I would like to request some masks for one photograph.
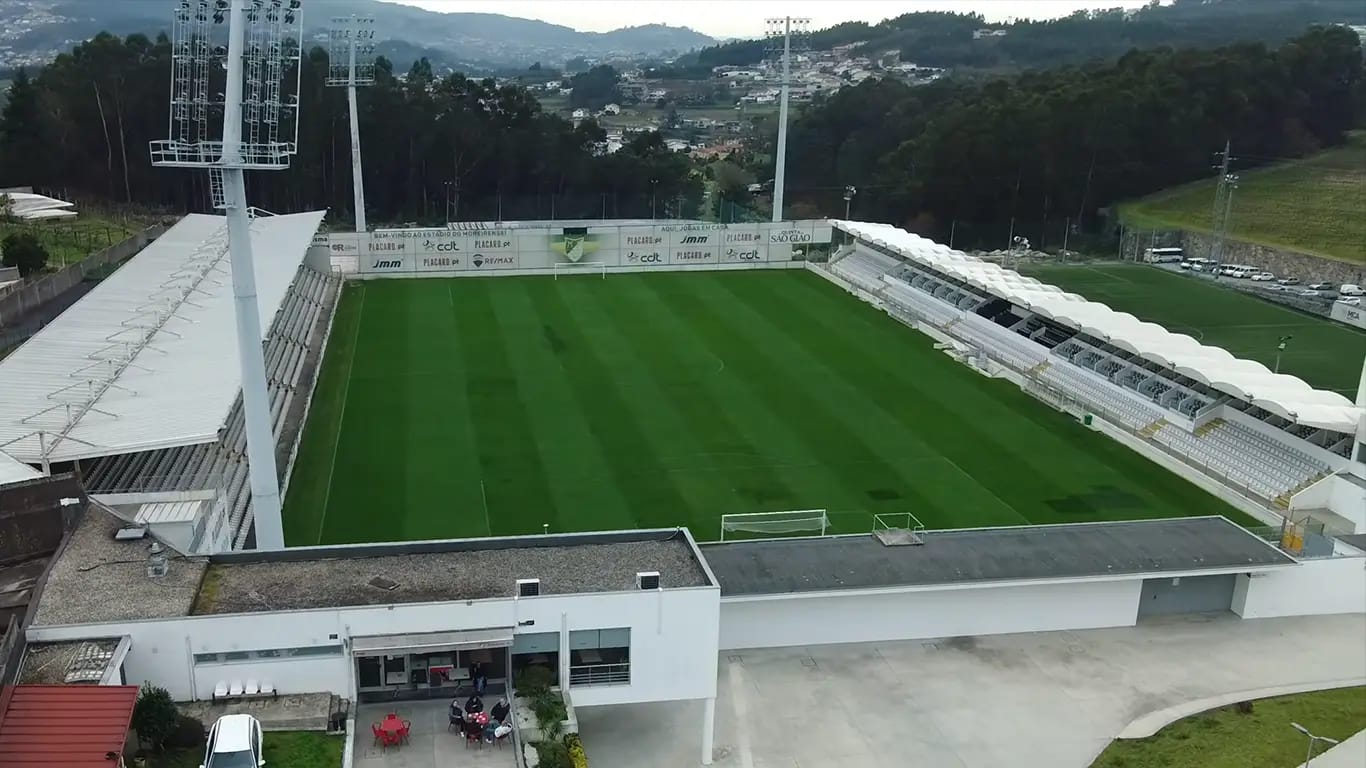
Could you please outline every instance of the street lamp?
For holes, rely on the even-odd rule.
[[[843,198],[846,203],[845,220],[849,220],[850,214],[851,202],[857,192],[856,187],[852,185],[847,185],[845,188]]]
[[[1304,764],[1304,768],[1308,768],[1313,755],[1315,743],[1321,741],[1333,745],[1339,744],[1338,740],[1327,737],[1317,736],[1312,733],[1306,728],[1298,723],[1292,722],[1291,724],[1294,729],[1307,736],[1308,740],[1308,748]]]
[[[1293,339],[1293,335],[1287,335],[1279,337],[1277,347],[1277,352],[1275,361],[1274,372],[1279,374],[1279,368],[1281,355],[1286,348],[1289,341]]]

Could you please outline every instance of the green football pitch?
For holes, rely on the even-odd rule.
[[[1041,266],[1022,268],[1027,274],[1164,327],[1192,336],[1206,344],[1222,347],[1237,356],[1275,367],[1279,338],[1291,336],[1281,357],[1280,371],[1298,376],[1317,388],[1335,390],[1354,400],[1366,351],[1366,333],[1337,322],[1292,310],[1205,280],[1141,264],[1107,264],[1103,265]]]
[[[722,514],[824,508],[837,532],[869,532],[873,513],[913,511],[930,529],[1218,514],[1251,522],[1200,489],[1032,399],[1007,382],[985,378],[933,349],[931,341],[809,273],[764,271],[521,278],[394,280],[349,284],[342,297],[285,504],[286,538],[293,545],[537,533],[687,525],[699,539],[716,539]]]

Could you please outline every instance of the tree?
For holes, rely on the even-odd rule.
[[[172,698],[166,689],[149,685],[140,690],[134,709],[131,721],[132,728],[136,731],[141,742],[150,745],[154,751],[161,751],[167,740],[177,729],[179,716]]]
[[[47,179],[45,174],[46,168],[47,145],[43,136],[44,123],[38,90],[21,67],[11,82],[7,94],[8,100],[0,116],[0,186],[43,184]]]
[[[27,232],[11,232],[0,244],[0,249],[3,249],[3,265],[7,267],[17,267],[21,276],[27,277],[40,272],[44,269],[49,258],[48,252],[35,236]]]
[[[609,65],[597,65],[585,72],[574,75],[571,79],[572,92],[570,96],[571,106],[601,109],[605,104],[620,101],[620,94],[617,87],[620,78],[616,69]]]

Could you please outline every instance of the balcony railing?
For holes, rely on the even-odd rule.
[[[630,684],[630,663],[602,664],[570,666],[570,686],[613,685]]]

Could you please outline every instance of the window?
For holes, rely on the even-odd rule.
[[[574,631],[570,633],[570,683],[574,686],[630,684],[630,628],[613,628],[608,629]]]
[[[195,664],[209,664],[256,661],[270,661],[284,657],[341,655],[343,650],[341,645],[326,645],[278,649],[266,649],[247,651],[232,651],[213,653],[194,653],[193,658]]]

